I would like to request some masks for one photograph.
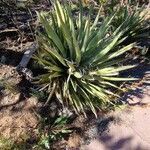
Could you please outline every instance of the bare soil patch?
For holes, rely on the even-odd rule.
[[[2,88],[0,92],[0,135],[6,138],[12,138],[13,140],[17,140],[23,136],[31,136],[36,135],[37,126],[38,124],[38,120],[37,116],[34,111],[37,105],[37,99],[28,97],[29,92],[27,87],[26,86],[26,82],[17,72],[15,67],[2,64],[1,63],[0,70],[0,79],[5,79],[3,84],[4,84],[5,89],[1,87]],[[6,82],[7,84],[4,83]]]
[[[0,132],[3,137],[9,138],[13,138],[13,140],[17,140],[23,136],[27,135],[28,136],[32,136],[36,134],[36,132],[38,121],[37,117],[32,109],[36,104],[33,99],[29,99],[24,101],[22,101],[18,103],[16,101],[14,105],[12,104],[9,106],[3,108],[0,112]],[[10,95],[9,97],[5,97],[4,99],[8,98],[8,99],[12,98],[12,100],[17,101],[18,101],[19,97],[19,94],[15,95]]]

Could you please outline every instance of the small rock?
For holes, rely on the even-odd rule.
[[[19,94],[15,94],[9,93],[8,95],[4,96],[3,97],[0,102],[0,106],[3,106],[15,104],[18,100],[19,102],[20,92]]]

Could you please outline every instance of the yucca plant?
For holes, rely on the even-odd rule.
[[[71,7],[67,4],[61,5],[59,1],[57,0],[54,4],[54,9],[50,13],[46,13],[42,12],[38,14],[39,19],[43,27],[43,32],[39,32],[37,37],[39,46],[35,59],[47,70],[47,73],[40,75],[35,78],[37,82],[42,88],[42,90],[46,90],[50,94],[46,103],[48,103],[51,98],[54,97],[58,99],[62,105],[70,106],[70,108],[73,108],[76,113],[83,112],[86,116],[85,110],[90,109],[96,115],[97,110],[102,108],[102,106],[111,103],[113,104],[111,96],[118,96],[109,89],[118,88],[114,82],[115,81],[126,81],[133,80],[133,78],[122,78],[119,76],[119,72],[135,67],[132,65],[127,66],[117,65],[124,59],[120,56],[134,47],[135,43],[133,43],[124,47],[118,46],[124,40],[119,38],[125,33],[126,29],[120,31],[121,25],[111,35],[107,33],[109,33],[110,25],[116,15],[112,15],[106,18],[103,22],[99,23],[100,10],[98,13],[94,22],[90,19],[91,13],[90,11],[88,16],[83,16],[83,8],[81,4],[79,12],[78,17],[74,17],[71,11]]]
[[[121,25],[123,26],[120,29],[120,31],[127,29],[125,33],[124,33],[122,37],[125,36],[123,37],[127,36],[127,39],[125,40],[126,44],[128,44],[135,41],[139,41],[142,38],[148,38],[145,33],[147,33],[149,26],[145,24],[145,16],[146,12],[145,14],[144,12],[142,16],[142,11],[145,9],[141,8],[139,10],[138,6],[133,8],[130,7],[132,6],[122,6],[117,10],[116,11],[116,15],[114,19],[111,24],[112,24],[113,30],[114,31]]]

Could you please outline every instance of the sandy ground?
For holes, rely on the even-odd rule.
[[[38,120],[36,115],[34,112],[34,108],[36,105],[37,101],[34,99],[33,98],[27,99],[22,100],[20,94],[9,94],[9,96],[5,96],[5,97],[1,99],[0,121],[0,135],[6,138],[13,138],[13,140],[17,140],[22,137],[24,136],[28,136],[29,137],[35,135],[36,133],[38,122]],[[5,101],[7,101],[7,105],[4,104]]]
[[[28,136],[36,134],[37,127],[38,121],[36,114],[35,115],[34,110],[37,105],[37,99],[32,97],[31,98],[27,97],[26,98],[25,89],[25,85],[26,84],[22,83],[22,79],[15,69],[15,67],[2,64],[1,63],[0,70],[0,79],[5,79],[6,84],[7,82],[6,88],[4,91],[3,88],[0,92],[0,136],[7,138],[13,138],[13,140],[17,140],[21,137],[24,136]]]

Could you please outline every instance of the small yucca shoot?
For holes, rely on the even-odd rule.
[[[79,16],[74,18],[71,11],[71,7],[67,4],[61,5],[59,1],[57,0],[54,4],[54,10],[47,14],[42,12],[38,14],[39,19],[44,29],[44,32],[39,32],[37,37],[39,45],[39,49],[35,57],[39,64],[43,66],[48,72],[37,77],[39,85],[43,86],[43,89],[49,92],[48,102],[53,96],[57,98],[63,105],[67,105],[73,108],[76,113],[83,112],[86,116],[85,110],[90,109],[96,115],[97,109],[101,109],[101,106],[106,104],[111,103],[110,95],[117,96],[116,94],[110,91],[111,87],[118,88],[114,83],[114,81],[122,81],[133,80],[133,78],[123,78],[119,77],[119,72],[125,70],[135,67],[133,65],[127,66],[120,66],[117,64],[123,60],[120,56],[127,51],[133,48],[135,44],[133,43],[124,47],[118,46],[121,41],[120,37],[124,34],[125,30],[119,31],[120,27],[115,30],[113,34],[109,35],[108,30],[110,29],[110,25],[115,16],[115,15],[108,17],[100,24],[99,20],[100,10],[97,15],[94,22],[90,19],[91,13],[87,16],[83,16],[83,12],[82,5],[80,5]]]

